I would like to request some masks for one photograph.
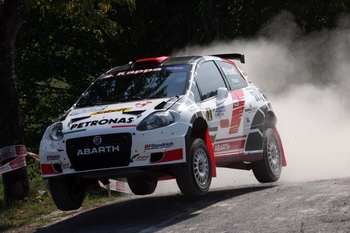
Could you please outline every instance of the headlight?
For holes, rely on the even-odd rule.
[[[141,122],[137,127],[137,130],[143,131],[157,128],[166,126],[171,124],[174,122],[174,118],[172,114],[170,112],[164,111],[166,112],[156,112],[151,114],[142,121]]]
[[[61,140],[63,137],[63,127],[62,123],[53,123],[55,124],[51,125],[50,130],[50,137],[54,140]]]

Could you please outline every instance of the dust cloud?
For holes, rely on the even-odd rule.
[[[271,20],[270,24],[262,29],[254,39],[242,39],[226,42],[215,42],[208,46],[202,47],[198,46],[188,47],[174,53],[173,56],[204,55],[227,53],[243,53],[246,57],[246,64],[238,64],[246,71],[253,81],[267,96],[271,101],[278,120],[277,127],[281,135],[286,156],[288,166],[283,168],[280,180],[288,182],[329,179],[350,176],[350,86],[350,16],[343,15],[339,17],[337,29],[318,31],[305,36],[295,23],[294,16],[287,12],[283,12]],[[217,178],[213,179],[212,187],[217,187],[258,183],[254,177],[253,172],[219,168]]]

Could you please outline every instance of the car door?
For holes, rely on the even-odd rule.
[[[221,138],[228,134],[223,132],[223,129],[228,131],[230,126],[230,121],[232,110],[232,98],[229,94],[227,90],[229,87],[227,81],[223,77],[216,64],[212,61],[206,61],[199,66],[196,71],[195,79],[198,87],[200,99],[199,105],[207,119],[209,132],[213,146],[214,150],[214,154],[225,151],[230,150],[230,145],[226,144],[221,144],[215,145],[217,138]],[[227,97],[218,102],[217,95],[219,87],[221,88],[220,92],[225,94],[225,87],[226,91]]]
[[[225,119],[220,119],[220,127],[215,140],[214,147],[215,155],[233,155],[238,154],[244,151],[245,141],[246,143],[248,130],[247,124],[248,126],[250,124],[250,120],[245,117],[246,110],[248,104],[245,94],[247,85],[246,81],[241,75],[233,63],[229,61],[216,61],[217,65],[227,81],[230,94],[228,100],[229,103],[226,103],[226,108],[229,114],[225,116]]]

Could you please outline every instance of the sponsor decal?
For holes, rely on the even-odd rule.
[[[230,144],[228,143],[224,143],[222,144],[216,144],[214,148],[215,148],[215,152],[226,151],[230,150]]]
[[[155,68],[153,69],[144,69],[140,70],[124,71],[120,72],[114,76],[118,76],[131,75],[143,73],[154,72],[162,71],[162,68]]]
[[[266,101],[266,100],[265,96],[259,91],[255,90],[250,92],[249,92],[255,99],[257,102],[260,101]]]
[[[134,155],[132,158],[132,159],[134,162],[141,161],[147,161],[150,157],[150,155]]]
[[[238,74],[236,70],[232,67],[233,68],[221,67],[223,71],[225,74],[226,75],[234,75]]]
[[[63,163],[65,164],[61,164],[62,169],[64,169],[65,170],[70,168],[70,163]]]
[[[59,160],[60,159],[60,155],[47,155],[47,159],[46,157],[47,161]]]
[[[224,113],[222,112],[216,112],[215,115],[216,117],[220,118],[224,116]]]
[[[89,148],[79,149],[77,153],[77,156],[84,155],[90,155],[95,154],[108,153],[119,152],[119,145],[115,146],[107,146],[97,147]]]
[[[146,101],[148,102],[140,102],[135,104],[135,105],[137,108],[141,108],[149,104],[153,104],[152,103],[151,101]]]
[[[166,143],[154,144],[146,144],[145,146],[145,150],[151,150],[155,149],[168,148],[173,147],[174,143],[172,142],[164,142]]]
[[[90,108],[80,109],[76,111],[71,112],[68,116],[72,116],[88,113],[99,111],[101,111],[107,108],[109,106],[104,106],[102,107],[94,107]]]
[[[223,105],[222,107],[219,107],[215,109],[212,109],[212,112],[213,110],[215,116],[217,117],[221,117],[224,116],[225,111],[226,113],[226,109]]]
[[[212,115],[212,110],[209,108],[207,108],[206,111],[206,117],[208,121],[212,121],[213,120]]]
[[[228,128],[230,125],[230,123],[228,119],[224,119],[220,120],[220,127],[223,128]]]
[[[214,149],[215,152],[219,152],[235,150],[242,149],[244,147],[245,141],[246,140],[238,140],[240,141],[236,141],[225,143],[223,143],[215,144]]]
[[[215,109],[213,109],[213,112],[226,112],[226,107],[224,106],[220,107],[219,107]]]
[[[83,122],[75,124],[73,124],[70,126],[70,130],[82,128],[87,127],[102,125],[111,124],[117,124],[128,123],[132,123],[134,120],[134,118],[132,117],[128,118],[122,118],[106,119],[90,121]]]
[[[190,65],[183,65],[181,66],[176,66],[164,67],[164,70],[169,71],[179,71],[188,70],[190,69]]]
[[[90,116],[96,115],[108,113],[121,112],[123,112],[128,111],[132,109],[131,107],[127,108],[124,108],[114,109],[99,111],[95,112],[89,115],[92,115]]]

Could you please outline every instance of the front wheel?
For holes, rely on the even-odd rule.
[[[262,183],[274,182],[278,180],[281,174],[282,166],[281,146],[275,133],[272,128],[268,128],[264,134],[263,141],[263,160],[252,163],[253,172],[258,181]]]
[[[65,177],[53,178],[49,179],[49,186],[52,197],[54,202],[59,209],[63,211],[74,210],[80,208],[82,204],[84,197],[84,186],[81,178],[72,176],[67,176],[69,177]]]
[[[212,169],[210,155],[209,151],[204,141],[200,137],[192,140],[189,158],[189,160],[186,164],[182,164],[175,167],[175,173],[176,181],[182,193],[186,195],[193,196],[200,196],[205,195],[208,191],[211,183],[212,175]]]

